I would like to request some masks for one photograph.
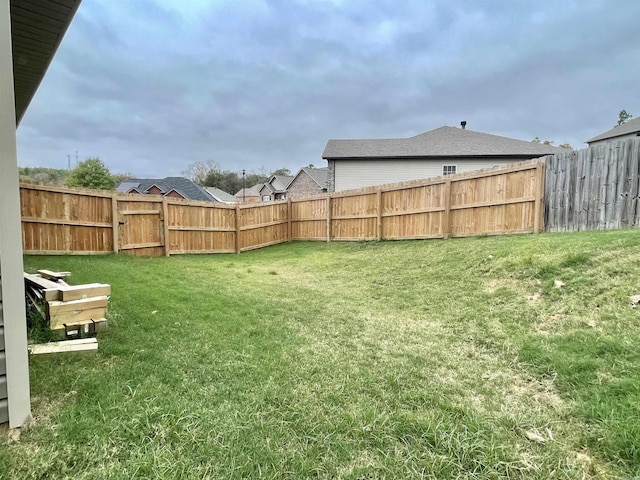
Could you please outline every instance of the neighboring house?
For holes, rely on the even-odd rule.
[[[265,182],[260,190],[260,197],[262,201],[282,200],[286,198],[287,194],[287,188],[293,178],[292,176],[276,175],[272,175],[270,179],[266,182]]]
[[[0,206],[0,333],[0,424],[9,423],[9,428],[18,428],[31,418],[24,287],[18,166],[16,144],[16,130],[80,4],[80,0],[66,0],[62,2],[22,1],[0,1]]]
[[[240,203],[255,203],[261,201],[260,192],[264,184],[260,183],[248,188],[242,189],[235,194],[236,201]]]
[[[615,141],[625,140],[629,138],[634,138],[640,136],[640,117],[628,121],[621,125],[617,126],[586,141],[589,146],[590,147]]]
[[[327,182],[328,168],[326,167],[322,168],[304,167],[293,177],[287,189],[287,198],[296,198],[305,197],[322,194],[327,192]]]
[[[161,179],[128,179],[121,182],[116,186],[116,190],[123,193],[145,194],[158,195],[189,200],[193,200],[214,202],[219,201],[204,188],[199,186],[189,179],[182,177],[168,177]]]
[[[410,138],[347,140],[329,140],[322,155],[328,162],[328,191],[337,191],[465,172],[536,158],[563,151],[557,147],[478,132],[465,129],[466,122],[461,122],[461,128],[444,126]]]
[[[238,202],[235,196],[215,187],[204,187],[207,192],[214,198],[214,200],[220,203],[233,204]]]

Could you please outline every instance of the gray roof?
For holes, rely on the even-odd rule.
[[[408,138],[341,140],[329,140],[322,155],[324,159],[371,158],[408,158],[431,157],[498,157],[502,156],[528,158],[534,158],[563,151],[563,149],[548,145],[493,135],[455,127],[444,126],[419,135]]]
[[[326,167],[321,168],[303,167],[294,178],[297,178],[300,174],[305,173],[321,188],[327,188],[328,172],[328,168]]]
[[[116,186],[116,190],[122,192],[128,192],[134,187],[138,192],[143,193],[152,186],[155,185],[160,188],[163,194],[168,194],[171,190],[175,190],[187,199],[202,201],[217,201],[204,188],[199,186],[189,179],[182,177],[168,177],[161,179],[128,179],[121,182]]]
[[[236,203],[237,201],[236,197],[231,194],[220,189],[215,187],[204,187],[210,195],[214,197],[215,200],[222,203]]]
[[[260,196],[260,191],[264,185],[264,183],[261,183],[254,185],[252,187],[248,187],[245,189],[245,196]],[[236,199],[240,197],[242,197],[243,192],[243,188],[235,194]]]
[[[270,185],[275,192],[281,192],[285,191],[288,186],[294,178],[293,176],[277,175],[273,175],[267,183]]]
[[[640,117],[630,120],[623,124],[615,127],[588,140],[586,140],[586,143],[590,143],[593,142],[635,133],[640,131]]]
[[[140,180],[132,180],[128,179],[121,182],[116,186],[116,190],[119,192],[123,192],[125,193],[130,191],[135,188],[137,190],[139,190],[140,184]]]

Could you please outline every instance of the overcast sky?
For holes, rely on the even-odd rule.
[[[640,0],[599,1],[349,0],[84,0],[18,130],[19,165],[67,168],[68,158],[100,157],[114,174],[128,172],[141,177],[180,175],[192,162],[215,161],[225,170],[272,170],[285,166],[294,172],[305,165],[327,166],[321,155],[328,139],[409,137],[444,125],[457,126],[466,119],[468,129],[526,140],[542,138],[583,148],[583,141],[614,126],[621,108],[640,116],[640,42],[638,38]]]

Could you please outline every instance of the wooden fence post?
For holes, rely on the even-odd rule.
[[[111,198],[112,204],[112,224],[113,252],[118,254],[119,248],[119,215],[118,204],[117,193],[114,193]]]
[[[240,253],[240,206],[237,204],[235,208],[235,250],[237,254]]]
[[[290,242],[292,241],[292,203],[291,198],[287,198],[287,241]]]
[[[444,211],[442,221],[442,228],[443,238],[446,239],[450,236],[451,230],[450,214],[451,198],[451,180],[447,179],[444,185]]]
[[[171,247],[170,242],[169,217],[168,210],[169,212],[168,202],[167,198],[163,196],[162,205],[162,211],[163,233],[163,240],[164,246],[165,256],[170,256],[170,251]]]
[[[536,187],[535,190],[536,193],[534,207],[534,233],[540,233],[542,228],[543,218],[543,208],[544,204],[543,200],[544,194],[544,183],[545,175],[543,162],[539,162],[536,167],[535,174]]]
[[[327,196],[327,223],[326,227],[327,233],[327,242],[331,242],[331,196]]]
[[[380,241],[382,240],[382,223],[383,219],[382,215],[383,211],[383,207],[382,190],[377,190],[377,210],[378,208],[377,215],[377,240]]]

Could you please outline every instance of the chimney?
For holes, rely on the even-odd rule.
[[[467,122],[463,120],[463,121],[460,122],[461,128],[464,130],[466,127]]]

